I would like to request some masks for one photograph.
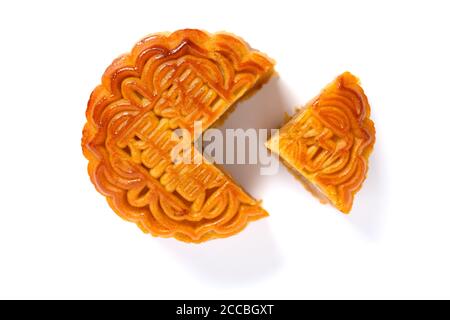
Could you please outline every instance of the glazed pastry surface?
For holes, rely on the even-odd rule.
[[[202,31],[189,29],[167,34],[154,34],[137,43],[131,52],[116,59],[105,71],[100,85],[92,92],[86,113],[87,121],[83,131],[82,146],[84,155],[89,161],[88,171],[92,182],[100,193],[106,197],[111,208],[122,217],[137,224],[142,230],[155,236],[174,237],[183,241],[197,243],[216,238],[228,237],[242,230],[249,222],[267,216],[267,212],[261,208],[260,203],[247,194],[226,174],[207,161],[173,162],[172,151],[178,142],[172,138],[174,130],[182,128],[193,134],[195,121],[201,121],[203,131],[215,122],[236,102],[251,90],[265,82],[273,72],[273,61],[251,48],[239,38],[226,33],[210,34]],[[202,156],[191,146],[192,159],[203,160]]]
[[[367,98],[356,77],[347,71],[338,77],[322,91],[320,95],[311,101],[280,130],[279,134],[271,138],[266,144],[268,148],[277,153],[288,166],[295,170],[314,187],[318,189],[336,208],[345,213],[350,212],[355,194],[359,191],[366,177],[368,169],[368,160],[375,144],[375,129],[374,124],[370,119],[370,108]]]

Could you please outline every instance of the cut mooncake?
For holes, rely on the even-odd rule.
[[[355,194],[359,191],[366,177],[368,169],[368,160],[375,144],[375,131],[374,124],[370,118],[370,105],[357,77],[347,72],[338,77],[302,109],[265,144],[272,151],[278,154],[283,161],[315,195],[332,203],[336,208],[348,214],[351,210]]]
[[[171,138],[175,129],[181,128],[193,133],[195,121],[201,121],[201,130],[207,129],[226,113],[237,101],[266,82],[273,73],[274,61],[263,54],[252,49],[240,38],[226,33],[210,34],[202,31],[189,29],[168,33],[154,34],[137,43],[131,52],[116,59],[105,71],[101,83],[91,94],[86,113],[87,121],[83,131],[82,146],[85,157],[89,160],[88,171],[92,182],[100,193],[106,197],[111,208],[121,217],[137,224],[143,231],[159,237],[173,237],[181,241],[197,243],[216,238],[228,237],[239,232],[250,222],[267,216],[267,212],[223,171],[207,161],[174,162],[170,154],[177,142]],[[194,157],[202,157],[193,150]]]

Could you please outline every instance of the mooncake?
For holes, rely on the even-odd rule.
[[[174,162],[170,154],[176,143],[171,137],[176,129],[183,129],[193,133],[195,121],[201,121],[201,130],[205,130],[219,120],[237,101],[257,89],[269,79],[273,72],[274,62],[265,55],[249,47],[242,39],[227,33],[210,34],[199,30],[186,29],[170,33],[153,34],[138,42],[131,51],[112,62],[103,75],[101,84],[94,89],[89,100],[86,114],[87,122],[83,130],[82,145],[83,153],[89,162],[88,173],[97,190],[106,197],[111,208],[124,219],[136,223],[144,232],[161,237],[173,237],[181,241],[197,243],[212,239],[227,237],[238,233],[250,222],[268,215],[257,200],[253,199],[224,172],[209,161]],[[192,146],[192,156],[203,157]]]
[[[348,71],[338,77],[302,109],[265,144],[268,148],[279,155],[285,164],[306,184],[307,188],[322,199],[326,199],[342,212],[350,213],[355,194],[359,191],[366,177],[368,169],[368,159],[373,149],[375,141],[375,129],[374,124],[370,118],[370,106],[367,98],[357,78]]]

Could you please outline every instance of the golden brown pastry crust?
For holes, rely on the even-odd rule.
[[[201,242],[216,238],[227,237],[241,231],[248,222],[267,216],[259,203],[248,195],[225,174],[210,163],[173,164],[170,153],[176,143],[170,139],[173,131],[178,128],[184,128],[192,132],[194,121],[201,119],[204,131],[248,91],[267,80],[273,72],[273,61],[251,48],[240,39],[230,34],[209,34],[203,31],[187,29],[168,34],[156,34],[146,37],[135,46],[131,52],[116,59],[107,69],[102,78],[102,83],[92,92],[86,113],[87,121],[83,131],[82,146],[84,155],[89,161],[88,171],[92,181],[99,192],[106,196],[109,204],[114,211],[126,220],[134,222],[144,231],[156,236],[173,237],[186,242]],[[192,151],[196,158],[202,156]]]
[[[375,141],[375,130],[374,125],[370,118],[370,106],[358,79],[350,73],[346,72],[340,76],[323,90],[321,94],[310,102],[280,130],[279,134],[275,136],[266,144],[268,148],[280,155],[282,159],[320,190],[338,209],[345,213],[350,212],[356,192],[360,190],[367,174],[369,156],[373,149]]]

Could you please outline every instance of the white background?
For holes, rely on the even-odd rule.
[[[179,298],[450,298],[449,136],[450,96],[450,12],[447,1],[244,1],[124,1],[2,1],[0,5],[0,86],[1,90],[0,227],[0,298]],[[343,215],[331,207],[319,204],[283,167],[275,177],[260,177],[257,166],[228,166],[227,170],[254,196],[262,199],[271,217],[252,224],[237,236],[200,245],[189,245],[170,239],[158,239],[141,233],[136,226],[117,217],[90,183],[80,145],[85,108],[90,92],[99,82],[104,69],[118,55],[129,50],[136,41],[151,32],[170,31],[187,27],[204,29],[212,32],[224,30],[240,35],[254,47],[276,59],[280,78],[273,80],[250,100],[240,105],[223,127],[276,128],[282,120],[283,112],[305,103],[341,72],[348,70],[359,76],[369,98],[377,131],[377,140],[367,181],[358,195],[351,216]]]

